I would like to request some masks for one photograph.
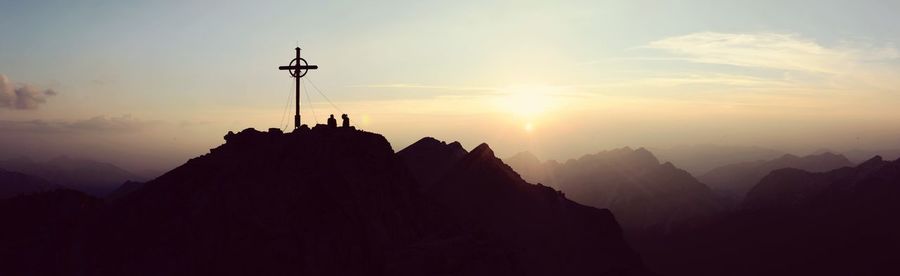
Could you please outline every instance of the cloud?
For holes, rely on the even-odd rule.
[[[468,91],[494,91],[498,89],[494,87],[464,86],[451,86],[431,85],[427,85],[411,83],[397,83],[395,84],[378,84],[356,85],[351,85],[347,87],[354,88],[386,88],[409,89],[426,89],[445,90]]]
[[[58,134],[63,133],[131,133],[138,132],[152,126],[158,124],[158,122],[141,120],[128,115],[116,117],[98,116],[86,119],[73,121],[50,121],[40,120],[18,121],[0,121],[0,132],[27,134],[54,133]]]
[[[18,109],[19,110],[36,109],[41,104],[46,103],[46,97],[58,95],[57,91],[51,89],[41,90],[29,84],[20,84],[18,85],[9,80],[7,76],[0,74],[0,108]]]
[[[717,64],[747,67],[829,74],[846,74],[849,68],[854,68],[866,63],[889,61],[900,58],[900,52],[891,45],[880,47],[858,43],[846,43],[833,47],[828,47],[796,34],[782,33],[731,33],[702,32],[666,38],[649,43],[645,48],[662,50],[679,56],[690,62],[712,64]]]
[[[801,95],[824,95],[827,90],[829,95],[837,97],[869,95],[874,97],[888,93],[894,96],[900,86],[900,51],[891,43],[877,45],[869,41],[853,41],[845,40],[829,46],[798,34],[765,32],[757,33],[732,33],[700,32],[665,38],[651,42],[638,48],[662,51],[666,56],[648,57],[639,61],[651,62],[658,61],[691,63],[734,67],[730,68],[714,67],[710,68],[691,66],[692,74],[704,75],[728,72],[732,76],[744,76],[756,79],[758,85],[748,86],[751,82],[740,82],[747,85],[736,86],[723,83],[722,88],[739,88],[747,90],[794,93]],[[675,79],[669,79],[670,84]]]

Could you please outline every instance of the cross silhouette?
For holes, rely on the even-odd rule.
[[[299,129],[301,125],[300,106],[300,98],[299,94],[300,90],[300,79],[307,74],[308,70],[314,70],[318,69],[318,65],[309,65],[305,59],[301,58],[300,54],[301,48],[296,47],[296,58],[292,60],[288,66],[279,66],[279,70],[288,70],[290,75],[295,78],[296,82],[295,107],[295,115],[294,119],[295,125],[295,129]]]

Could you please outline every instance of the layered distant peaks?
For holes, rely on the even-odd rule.
[[[572,162],[576,163],[591,162],[608,162],[626,166],[639,167],[645,167],[659,165],[659,160],[648,150],[642,147],[635,150],[629,147],[622,148],[585,155],[578,159],[574,160],[570,160],[566,163]]]
[[[678,168],[672,163],[661,164],[654,154],[644,148],[636,148],[626,147],[585,155],[577,159],[571,159],[562,164],[551,162],[536,165],[528,162],[527,155],[509,159],[509,164],[527,180],[545,183],[559,189],[575,201],[599,208],[608,208],[613,211],[618,221],[627,229],[643,229],[650,226],[682,220],[692,217],[709,215],[719,209],[711,191],[687,172]]]
[[[783,155],[777,159],[775,160],[782,161],[790,161],[798,159],[800,159],[801,158],[797,156],[792,154],[785,154]]]
[[[516,154],[510,157],[504,159],[505,162],[512,162],[524,164],[539,164],[541,163],[540,159],[532,153],[528,151],[524,151]]]
[[[43,179],[22,173],[7,171],[0,168],[0,199],[10,198],[17,195],[34,193],[44,191],[48,191],[57,189],[62,187],[50,183]]]
[[[724,193],[732,194],[738,198],[742,198],[745,194],[765,176],[771,172],[779,169],[788,168],[794,168],[812,172],[820,172],[827,171],[843,167],[852,166],[852,163],[844,156],[827,152],[819,154],[800,157],[790,154],[786,154],[778,158],[766,161],[745,162],[741,163],[727,165],[714,169],[698,178],[715,190]]]
[[[515,170],[524,179],[531,183],[537,183],[550,184],[556,182],[551,172],[560,164],[553,160],[542,163],[539,158],[527,150],[516,154],[511,157],[503,159],[503,162],[507,164]]]
[[[780,151],[752,146],[737,146],[706,144],[698,144],[700,145],[680,146],[668,148],[658,148],[652,149],[656,156],[663,160],[671,161],[679,166],[695,175],[700,175],[724,164],[731,164],[751,161],[776,159],[785,153]]]
[[[811,172],[803,170],[790,168],[772,171],[750,190],[743,204],[745,208],[764,208],[780,206],[792,206],[812,204],[814,200],[836,201],[845,198],[852,198],[856,200],[865,197],[879,198],[875,201],[896,201],[892,199],[888,200],[890,193],[900,194],[900,188],[897,184],[900,167],[900,161],[884,161],[880,156],[876,156],[855,167],[845,167],[825,172]],[[875,202],[867,202],[864,204],[880,204]],[[834,203],[847,204],[847,202],[832,202]]]
[[[110,192],[123,182],[131,180],[141,180],[142,178],[130,172],[111,164],[92,160],[71,158],[67,156],[60,156],[45,162],[35,162],[26,158],[17,158],[4,161],[0,161],[0,168],[18,172],[42,178],[53,184],[67,187],[98,196],[103,196]]]
[[[821,168],[817,168],[817,166],[826,166],[830,170],[830,165],[833,164],[845,165],[847,166],[852,165],[852,162],[843,155],[829,152],[824,152],[819,154],[800,157],[790,154],[786,154],[779,158],[772,161],[773,162],[783,162],[787,163],[792,162],[799,162],[796,164],[790,164],[793,165],[811,168],[810,170],[822,170]]]

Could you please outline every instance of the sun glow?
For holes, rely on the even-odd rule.
[[[533,123],[531,122],[529,122],[524,125],[524,129],[525,131],[530,133],[533,132],[535,127]]]
[[[534,133],[539,122],[546,119],[558,103],[557,95],[560,89],[556,87],[546,86],[513,86],[500,90],[503,95],[497,98],[497,106],[500,111],[513,115],[508,117],[512,122],[521,126],[525,133]]]
[[[552,95],[556,92],[558,92],[558,88],[547,86],[513,86],[500,91],[505,95],[500,98],[498,105],[504,110],[515,115],[521,119],[530,120],[537,118],[546,114],[552,108],[555,103],[555,99]]]

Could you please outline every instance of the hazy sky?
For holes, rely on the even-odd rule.
[[[900,25],[896,15],[900,1],[485,1],[244,1],[0,1],[0,156],[27,155],[40,159],[62,154],[115,162],[132,169],[171,167],[222,143],[228,129],[283,127],[292,121],[287,101],[294,88],[289,74],[276,68],[289,62],[299,41],[305,58],[321,68],[306,75],[305,123],[324,122],[328,114],[349,113],[357,127],[386,135],[397,151],[424,136],[461,141],[468,149],[487,141],[502,157],[527,149],[543,157],[563,159],[598,150],[624,146],[662,147],[693,144],[757,145],[801,153],[824,147],[839,149],[900,147]],[[340,109],[334,109],[312,86],[320,88]]]

